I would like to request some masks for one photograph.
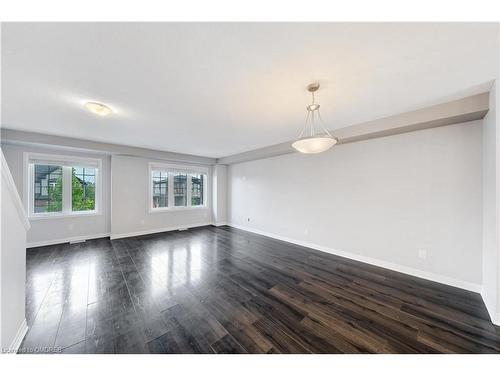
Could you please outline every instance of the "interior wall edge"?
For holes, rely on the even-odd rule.
[[[482,297],[489,315],[494,324],[500,325],[500,271],[499,219],[498,221],[500,205],[499,194],[499,178],[500,174],[499,151],[500,140],[499,125],[498,83],[498,79],[494,79],[490,89],[489,104],[490,110],[483,120],[482,165],[482,212],[482,282],[483,288]]]
[[[26,146],[47,147],[53,149],[59,149],[67,151],[82,152],[91,152],[108,155],[116,155],[131,156],[176,162],[192,163],[206,165],[212,165],[216,163],[216,159],[208,157],[145,148],[95,141],[37,133],[17,130],[6,128],[1,128],[1,140],[2,144],[8,144]]]
[[[32,146],[26,146],[6,144],[2,144],[2,150],[10,170],[17,190],[21,195],[23,209],[27,210],[28,190],[27,183],[29,179],[25,155],[29,153],[45,153],[71,159],[86,158],[93,158],[100,159],[101,163],[100,185],[101,189],[100,197],[99,214],[79,217],[70,215],[63,215],[59,217],[39,219],[29,218],[30,229],[27,233],[27,243],[36,246],[42,246],[46,244],[67,242],[66,239],[75,240],[85,239],[89,236],[95,236],[110,232],[110,210],[109,206],[110,198],[110,169],[111,157],[105,154],[87,153],[49,148],[43,148]]]
[[[1,155],[1,162],[2,172],[1,170],[2,177],[5,181],[8,190],[11,195],[20,219],[24,226],[26,231],[28,231],[31,225],[26,212],[20,195],[17,189],[9,167],[2,150],[0,151]]]
[[[20,347],[22,342],[28,331],[28,327],[26,319],[24,319],[21,323],[17,332],[17,333],[9,347],[8,352],[10,354],[16,354]]]
[[[493,304],[489,302],[491,298],[490,297],[484,284],[483,284],[481,288],[481,292],[480,293],[487,311],[491,320],[494,325],[500,326],[500,313],[496,312],[493,306],[495,306]]]
[[[215,222],[211,224],[216,227],[224,226],[228,226],[230,224],[227,222],[219,222],[215,223]]]
[[[328,130],[340,140],[337,147],[346,144],[412,132],[446,126],[467,123],[483,119],[489,110],[489,101],[490,91],[424,108],[366,122],[355,124],[341,128]],[[219,164],[231,165],[279,156],[296,152],[291,145],[293,141],[289,141],[216,159]]]
[[[189,229],[198,227],[211,225],[216,226],[222,226],[229,225],[225,222],[218,223],[210,222],[200,223],[180,226],[160,228],[156,229],[133,232],[125,233],[121,233],[113,235],[110,233],[105,233],[93,235],[71,237],[58,239],[54,240],[33,242],[31,243],[27,243],[27,248],[34,248],[67,243],[79,241],[84,241],[109,237],[111,241],[113,240],[138,236],[172,231],[184,229]]]
[[[349,259],[365,263],[398,272],[447,285],[477,293],[482,293],[482,285],[441,275],[394,263],[375,258],[360,255],[304,241],[302,241],[256,229],[251,227],[238,225],[239,224],[228,223],[229,226],[242,230],[298,245]]]
[[[165,227],[133,232],[111,234],[109,239],[113,240],[125,238],[134,237],[151,234],[166,232],[174,231],[178,230],[189,229],[198,227],[211,225],[214,224],[210,221],[205,222],[192,224],[176,226]]]
[[[26,244],[26,248],[35,248],[45,246],[55,245],[60,244],[83,241],[89,240],[110,237],[110,232],[104,233],[78,236],[62,238],[52,240],[48,240],[32,242]]]

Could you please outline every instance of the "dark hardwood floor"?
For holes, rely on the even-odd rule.
[[[61,348],[63,353],[500,353],[500,329],[490,322],[482,300],[478,294],[416,278],[228,227],[204,227],[182,232],[172,232],[112,241],[105,239],[33,249],[27,252],[27,317],[29,330],[19,352],[32,352],[44,347]]]

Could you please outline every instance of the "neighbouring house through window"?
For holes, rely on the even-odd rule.
[[[205,207],[206,202],[207,182],[207,173],[203,171],[191,170],[187,168],[183,170],[179,168],[160,164],[152,163],[150,166],[150,210],[154,211],[159,210],[165,210],[177,208],[188,208]]]
[[[29,216],[33,218],[38,217],[49,217],[76,214],[89,214],[96,213],[99,205],[99,174],[101,163],[100,159],[92,159],[72,158],[64,156],[33,154],[27,154],[26,163],[28,185],[26,189]]]

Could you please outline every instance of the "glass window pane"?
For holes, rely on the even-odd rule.
[[[34,184],[33,188],[34,198],[34,213],[62,212],[62,166],[40,165],[36,164],[34,167]]]
[[[155,208],[168,207],[168,176],[167,172],[155,170],[153,170],[152,175],[152,207]]]
[[[174,173],[174,206],[187,206],[187,173]]]
[[[96,169],[87,167],[74,167],[72,170],[72,211],[90,211],[95,210],[95,187],[96,189],[95,181]]]
[[[82,174],[83,172],[83,167],[74,167],[74,170],[76,174]]]
[[[194,206],[200,206],[204,205],[204,187],[205,175],[203,174],[192,174],[191,177],[191,205]]]

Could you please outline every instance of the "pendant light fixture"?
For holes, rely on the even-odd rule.
[[[307,86],[307,90],[312,94],[312,103],[306,107],[307,111],[306,121],[304,127],[297,140],[291,146],[301,153],[312,154],[324,152],[333,146],[338,142],[338,138],[331,135],[324,125],[320,113],[320,105],[315,103],[315,92],[319,90],[319,83],[312,83]],[[319,124],[320,133],[316,133],[316,128]]]

